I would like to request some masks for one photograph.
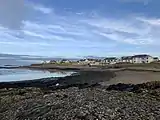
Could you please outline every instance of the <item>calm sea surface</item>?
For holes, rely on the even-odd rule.
[[[47,71],[32,70],[24,69],[0,69],[0,82],[18,81],[29,80],[44,78],[53,77],[63,77],[68,76],[72,74],[72,72],[57,72],[51,73]],[[29,65],[35,63],[40,63],[43,61],[41,60],[23,60],[12,58],[8,58],[0,57],[0,67],[8,66],[6,67],[13,66],[20,66]]]
[[[8,65],[6,66],[17,66],[30,65],[34,63],[42,63],[42,60],[23,60],[15,59],[11,59],[5,58],[7,59],[3,58],[0,57],[0,67]]]
[[[74,72],[55,72],[51,73],[47,71],[32,70],[24,69],[0,69],[0,82],[6,82],[15,81],[19,81],[30,80],[43,78],[54,77],[63,77],[71,75]]]

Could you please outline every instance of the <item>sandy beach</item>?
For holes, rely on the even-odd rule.
[[[123,71],[124,70],[115,72],[116,76],[108,81],[102,83],[102,85],[108,85],[120,83],[131,84],[139,84],[149,82],[156,81],[160,81],[160,72],[144,71],[135,71],[125,70]]]

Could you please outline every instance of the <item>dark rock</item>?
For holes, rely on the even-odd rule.
[[[68,98],[68,95],[64,94],[63,97],[64,98]]]
[[[126,84],[120,83],[115,85],[111,85],[106,89],[108,90],[112,90],[125,91],[132,91],[134,89],[134,85],[130,84]]]
[[[105,88],[97,87],[89,87],[81,89],[78,89],[78,87],[71,87],[64,89],[59,89],[51,91],[46,94],[41,94],[42,90],[38,88],[24,88],[19,90],[27,92],[22,95],[15,94],[10,96],[10,92],[18,91],[14,88],[9,90],[9,91],[4,89],[0,89],[0,116],[1,120],[29,120],[38,119],[43,120],[47,119],[52,120],[115,120],[119,119],[128,120],[133,120],[137,119],[142,120],[148,119],[159,120],[160,118],[159,114],[160,112],[160,99],[156,96],[159,91],[160,94],[160,89],[153,89],[155,90],[150,89],[147,93],[139,93],[133,92],[123,91],[126,86],[122,85],[122,91],[115,90],[109,91]],[[113,87],[116,88],[118,87]]]
[[[158,82],[159,81],[155,81],[153,82],[149,82],[141,84],[134,85],[132,84],[126,84],[120,83],[111,85],[107,87],[107,90],[113,90],[122,91],[126,91],[140,93],[146,93],[149,91],[147,90],[152,90],[159,89],[160,87],[160,81]]]

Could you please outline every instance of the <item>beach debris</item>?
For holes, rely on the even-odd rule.
[[[61,84],[57,83],[56,82],[56,86],[59,86]]]

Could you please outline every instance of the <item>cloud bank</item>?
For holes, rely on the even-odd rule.
[[[25,9],[24,2],[23,0],[0,0],[0,24],[5,27],[12,29],[20,29],[22,20],[23,20],[25,16],[25,11],[26,13]]]
[[[48,7],[41,4],[35,4],[30,2],[26,2],[25,5],[29,14],[28,14],[27,18],[23,19],[24,11],[23,3],[18,0],[16,5],[11,7],[10,3],[4,0],[2,4],[2,0],[0,4],[1,5],[3,4],[8,6],[8,8],[2,7],[2,9],[0,5],[0,15],[6,19],[0,19],[0,39],[0,53],[25,54],[31,55],[52,56],[70,56],[68,57],[80,56],[95,55],[99,56],[116,55],[124,55],[140,53],[159,54],[155,51],[159,50],[160,42],[159,44],[160,32],[160,22],[159,18],[148,17],[137,15],[132,15],[117,19],[116,17],[112,16],[107,16],[99,14],[98,11],[94,11],[94,15],[87,16],[92,12],[70,12],[62,13],[56,12],[55,8]],[[11,14],[16,15],[11,18],[6,20]],[[2,11],[5,11],[6,16],[2,15]]]

